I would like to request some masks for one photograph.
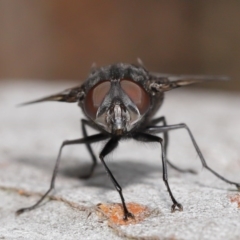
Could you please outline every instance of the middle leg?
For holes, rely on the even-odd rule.
[[[55,180],[57,175],[60,162],[61,156],[62,151],[65,146],[77,144],[98,142],[104,140],[108,138],[108,136],[103,134],[97,134],[85,138],[73,140],[67,140],[63,142],[59,150],[58,156],[55,164],[52,176],[51,181],[49,188],[41,198],[33,205],[29,207],[19,209],[16,213],[18,215],[22,214],[23,212],[30,211],[34,209],[39,206],[39,205],[48,195],[53,189],[55,185]]]
[[[203,166],[204,167],[215,175],[215,176],[229,184],[235,185],[239,192],[240,190],[240,183],[234,182],[227,179],[221,175],[219,174],[211,168],[208,165],[202,153],[199,148],[197,143],[191,131],[186,124],[182,123],[182,124],[169,125],[165,126],[157,126],[149,127],[148,129],[148,133],[152,134],[161,133],[168,131],[179,129],[183,129],[187,130],[188,133],[196,151],[200,159]]]
[[[93,173],[95,169],[97,164],[97,160],[95,155],[90,144],[90,143],[86,142],[88,143],[85,143],[86,146],[89,153],[90,153],[92,160],[92,164],[89,172],[84,175],[85,176],[80,176],[80,178],[86,179],[92,176]],[[86,125],[87,125],[91,127],[92,127],[90,123],[85,119],[81,119],[81,125],[82,131],[84,138],[88,137],[88,135],[86,129]]]

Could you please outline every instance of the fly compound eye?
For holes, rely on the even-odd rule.
[[[150,105],[150,99],[147,93],[143,87],[136,83],[130,80],[124,80],[121,80],[120,85],[121,83],[121,87],[128,96],[137,107],[138,108],[140,113],[143,114],[147,111]]]
[[[85,111],[90,118],[94,119],[96,118],[96,114],[99,107],[104,99],[106,95],[110,89],[111,85],[110,81],[103,81],[105,82],[101,82],[91,88],[88,92],[85,99],[84,105]]]

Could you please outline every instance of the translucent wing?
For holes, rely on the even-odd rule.
[[[76,87],[68,89],[67,89],[62,92],[49,96],[45,97],[35,100],[23,103],[18,105],[19,106],[23,106],[31,104],[43,102],[48,101],[55,101],[66,102],[73,103],[71,102],[76,102],[80,99],[85,96],[83,89],[80,87]]]
[[[151,72],[150,74],[151,80],[149,87],[154,90],[157,91],[161,92],[168,91],[172,89],[192,84],[201,82],[214,81],[225,81],[230,80],[230,78],[226,76],[221,76],[201,75],[177,75],[167,74],[155,73]]]

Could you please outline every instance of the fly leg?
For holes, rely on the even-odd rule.
[[[124,196],[123,198],[122,190],[121,186],[118,183],[110,170],[106,164],[104,160],[104,157],[114,150],[117,146],[118,144],[119,138],[111,138],[107,143],[101,152],[99,156],[104,166],[106,171],[112,182],[115,188],[118,192],[120,196],[122,202],[123,208],[124,217],[123,218],[125,221],[128,220],[129,217],[134,218],[133,214],[129,212],[126,206]]]
[[[55,181],[58,171],[58,169],[61,157],[62,150],[64,146],[68,145],[72,145],[77,144],[98,142],[99,141],[104,140],[109,137],[103,134],[97,134],[85,138],[73,140],[67,140],[63,142],[59,150],[58,156],[56,161],[52,176],[50,186],[48,190],[45,193],[35,204],[31,206],[26,208],[22,208],[16,211],[17,216],[18,215],[24,213],[22,212],[30,211],[34,209],[44,200],[54,187],[55,185]]]
[[[225,178],[212,169],[208,166],[206,161],[202,154],[192,133],[186,124],[182,123],[183,124],[177,124],[173,125],[149,127],[148,129],[148,133],[162,133],[167,132],[172,130],[181,129],[186,129],[190,137],[196,151],[197,152],[203,166],[204,167],[211,172],[217,177],[225,182],[236,186],[239,191],[240,191],[240,183],[233,182]]]
[[[163,180],[167,188],[169,194],[173,203],[172,208],[171,206],[171,211],[174,212],[177,210],[182,211],[183,209],[182,205],[178,202],[176,200],[174,196],[173,195],[168,182],[167,163],[164,146],[162,138],[145,133],[137,133],[132,137],[135,139],[139,141],[148,142],[156,142],[160,143],[162,151],[162,158],[163,176]]]
[[[97,164],[97,160],[95,154],[94,154],[92,149],[90,143],[85,143],[86,146],[89,153],[90,153],[92,160],[92,164],[89,172],[83,176],[79,177],[85,179],[86,179],[92,176],[93,173]],[[90,122],[84,119],[81,119],[81,125],[82,131],[84,138],[88,137],[86,129],[86,125],[90,126],[91,127],[93,126],[89,123]]]
[[[196,174],[197,172],[195,170],[191,169],[184,169],[180,168],[175,165],[167,158],[167,154],[169,139],[169,135],[167,131],[165,132],[163,132],[163,140],[164,140],[163,142],[166,156],[167,160],[167,162],[169,165],[170,166],[174,169],[178,171],[183,173],[187,173]],[[163,126],[167,126],[166,118],[163,116],[152,120],[150,123],[150,124],[155,125],[162,122],[163,124]]]

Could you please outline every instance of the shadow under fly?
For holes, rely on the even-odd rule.
[[[56,177],[60,161],[62,150],[66,145],[85,144],[92,159],[92,164],[90,170],[84,177],[89,178],[93,173],[97,163],[97,159],[90,144],[101,141],[108,140],[99,155],[101,161],[115,188],[118,192],[121,199],[123,209],[124,221],[135,216],[127,209],[121,187],[118,183],[105,161],[105,156],[117,148],[119,141],[130,138],[139,141],[148,143],[153,142],[157,142],[162,150],[161,155],[163,175],[163,179],[173,204],[171,208],[172,213],[176,210],[182,211],[183,207],[175,198],[171,190],[168,180],[167,165],[182,172],[186,172],[195,173],[191,169],[183,170],[171,163],[167,157],[168,139],[168,132],[174,130],[181,129],[185,129],[189,136],[204,168],[208,170],[216,176],[227,183],[234,185],[240,190],[240,184],[229,180],[220,175],[208,166],[203,156],[191,131],[185,123],[168,125],[164,116],[157,118],[153,118],[155,114],[161,106],[163,102],[165,92],[180,87],[195,83],[206,81],[223,80],[229,79],[223,76],[180,75],[165,74],[149,72],[141,64],[137,65],[119,63],[92,70],[89,76],[81,86],[71,88],[57,94],[33,101],[21,104],[25,105],[47,101],[56,101],[72,103],[76,101],[83,111],[87,119],[81,119],[83,138],[72,140],[67,140],[62,143],[57,158],[52,177],[50,187],[42,197],[32,206],[20,209],[15,213],[19,214],[34,209],[40,204],[54,187]],[[86,130],[86,126],[92,127],[100,133],[89,136]],[[160,133],[164,135],[162,138],[156,135]]]

